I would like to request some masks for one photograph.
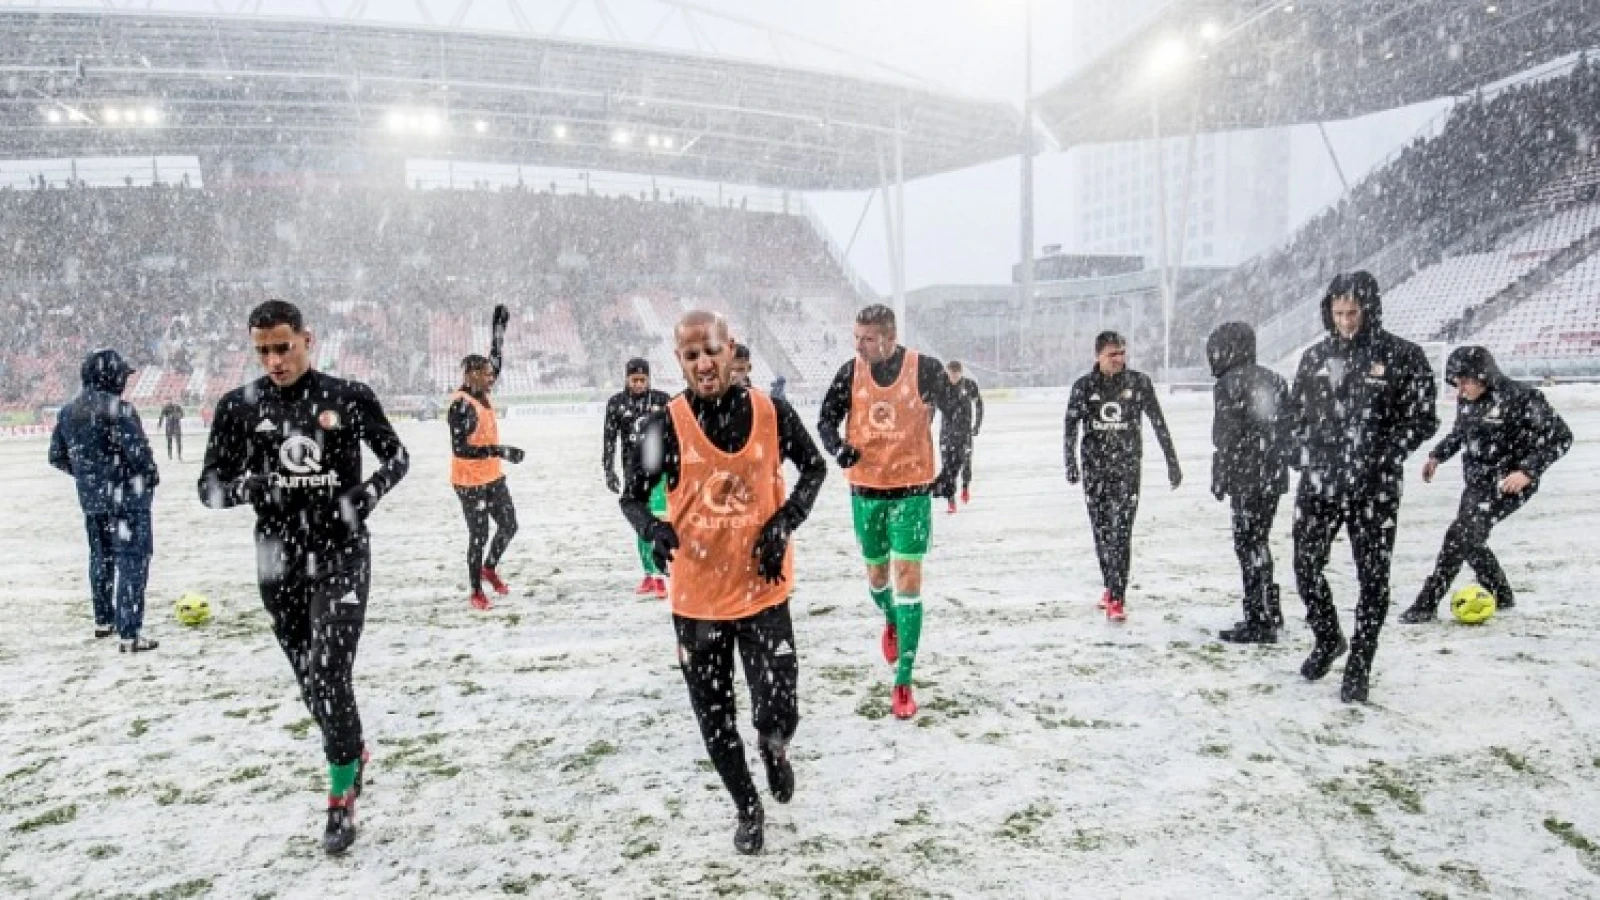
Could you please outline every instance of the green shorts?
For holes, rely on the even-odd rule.
[[[668,511],[667,484],[664,476],[656,485],[649,496],[649,509],[658,518],[665,518]]]
[[[916,562],[922,561],[928,550],[931,539],[932,508],[930,495],[923,494],[897,499],[879,499],[852,495],[852,508],[855,532],[867,565],[882,565],[891,559]]]

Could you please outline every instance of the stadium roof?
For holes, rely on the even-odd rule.
[[[898,120],[903,137],[905,178],[916,178],[1016,154],[1021,116],[1005,104],[975,100],[922,85],[686,52],[541,36],[328,19],[17,9],[0,10],[0,155],[15,158],[134,154],[375,154],[605,169],[803,190],[866,188],[880,183],[880,161],[893,176],[892,142]]]
[[[1551,60],[1600,45],[1600,3],[1595,0],[1279,0],[1175,0],[1140,31],[1037,99],[1038,115],[1063,147],[1088,143],[1135,140],[1151,136],[1151,97],[1159,92],[1163,114],[1173,116],[1172,131],[1196,126],[1203,132],[1318,122],[1357,116],[1447,96],[1459,96]]]

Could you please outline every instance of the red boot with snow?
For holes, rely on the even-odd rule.
[[[483,580],[486,581],[495,592],[500,595],[505,595],[509,593],[509,588],[499,577],[494,568],[484,567],[480,573]]]

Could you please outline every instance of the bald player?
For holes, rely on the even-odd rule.
[[[682,672],[707,751],[737,810],[736,851],[757,854],[764,846],[764,810],[748,766],[737,725],[733,667],[735,650],[742,660],[769,790],[780,804],[793,796],[794,776],[786,751],[798,725],[798,660],[788,601],[793,584],[792,532],[807,518],[826,476],[826,463],[792,406],[732,382],[733,343],[725,320],[711,312],[693,311],[681,318],[674,332],[676,355],[689,387],[669,402],[666,411],[641,422],[639,465],[629,469],[620,507],[641,538],[649,542],[657,564],[670,575],[669,592]],[[650,509],[650,495],[660,482],[668,488],[668,512],[663,520]],[[783,461],[793,462],[801,474],[792,492],[784,498]]]

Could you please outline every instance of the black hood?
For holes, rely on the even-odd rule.
[[[80,373],[83,386],[117,395],[121,394],[133,370],[114,349],[101,349],[88,355],[81,366]]]
[[[1331,282],[1322,302],[1322,319],[1325,329],[1332,334],[1337,334],[1333,321],[1331,307],[1334,298],[1346,295],[1353,295],[1363,310],[1362,325],[1357,335],[1358,339],[1382,328],[1382,301],[1377,280],[1367,271],[1358,271],[1353,273],[1337,275]]]
[[[1445,381],[1453,387],[1461,377],[1473,378],[1490,385],[1499,382],[1503,377],[1490,351],[1485,347],[1473,345],[1464,345],[1453,350],[1447,360],[1445,371]]]
[[[1208,338],[1206,350],[1212,376],[1219,378],[1228,372],[1243,365],[1250,365],[1256,363],[1256,339],[1253,331],[1249,325],[1241,322],[1228,322],[1219,326]]]

